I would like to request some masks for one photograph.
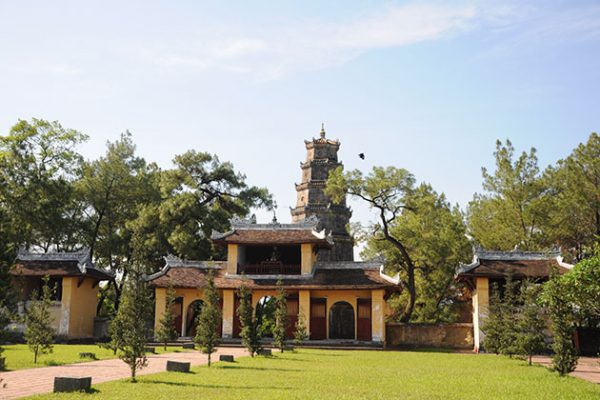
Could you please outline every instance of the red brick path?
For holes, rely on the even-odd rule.
[[[14,399],[44,393],[52,392],[54,377],[58,376],[79,377],[92,376],[92,385],[103,382],[117,380],[130,377],[129,367],[122,361],[118,359],[113,359],[66,365],[62,366],[46,367],[14,371],[0,373],[0,377],[7,386],[3,389],[0,388],[0,399],[5,400]],[[138,372],[138,375],[152,374],[165,371],[167,360],[189,362],[193,365],[207,364],[207,356],[198,351],[188,352],[153,355],[148,355],[149,365]],[[231,354],[237,357],[249,355],[244,348],[220,348],[212,358],[218,360],[219,354]]]
[[[569,375],[571,375],[600,385],[600,358],[584,357],[580,357],[576,370]],[[550,357],[544,356],[533,356],[533,361],[542,365],[549,367],[551,367],[552,361]]]

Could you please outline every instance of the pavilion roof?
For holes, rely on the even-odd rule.
[[[272,223],[266,224],[258,224],[251,220],[242,220],[238,219],[232,220],[232,230],[225,233],[213,232],[212,237],[213,242],[219,244],[226,244],[230,243],[235,244],[260,245],[289,245],[307,243],[311,243],[319,245],[323,247],[331,247],[333,243],[332,237],[323,230],[317,232],[318,219],[314,218],[310,218],[302,222],[289,224],[278,223],[275,219]]]
[[[572,268],[572,265],[564,263],[559,251],[541,252],[529,252],[517,250],[509,251],[498,251],[476,250],[472,264],[464,264],[459,267],[457,277],[483,277],[498,278],[511,275],[517,278],[549,278],[555,268],[560,273],[566,272]]]
[[[36,253],[20,251],[15,262],[10,271],[11,276],[39,277],[48,276],[60,277],[77,276],[83,276],[99,280],[111,280],[115,278],[112,273],[96,267],[91,260],[88,248],[77,252],[64,252]]]
[[[381,262],[317,262],[311,274],[297,275],[230,275],[226,273],[226,262],[178,261],[174,258],[166,258],[166,265],[161,271],[148,277],[151,287],[168,287],[169,283],[178,288],[203,288],[206,284],[206,277],[210,269],[213,271],[216,288],[224,289],[236,289],[244,284],[251,289],[272,289],[276,288],[277,281],[281,279],[284,286],[288,289],[366,289],[399,288],[399,279],[384,275]]]

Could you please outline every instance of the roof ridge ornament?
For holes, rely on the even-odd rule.
[[[320,133],[320,137],[323,139],[325,139],[326,133],[324,127],[324,122],[322,122],[321,130]]]

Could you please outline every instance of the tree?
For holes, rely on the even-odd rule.
[[[168,342],[176,340],[178,336],[177,331],[174,326],[175,318],[172,311],[176,298],[176,293],[170,280],[169,282],[166,295],[165,309],[159,322],[159,327],[156,333],[156,339],[164,344],[164,349],[166,350]]]
[[[510,250],[517,246],[525,250],[534,250],[543,249],[551,245],[548,237],[543,228],[547,225],[547,217],[549,205],[549,198],[546,187],[540,175],[535,147],[531,149],[528,153],[524,152],[515,160],[515,149],[508,139],[504,145],[497,140],[495,153],[496,169],[493,174],[489,173],[486,168],[482,168],[484,194],[476,194],[468,208],[468,222],[469,232],[480,245],[486,248],[498,250]]]
[[[484,319],[482,326],[482,330],[485,335],[482,344],[485,351],[500,354],[503,343],[503,336],[506,329],[505,319],[503,313],[502,301],[500,295],[499,285],[495,282],[492,284],[489,305],[489,312],[487,318]]]
[[[455,299],[460,295],[460,289],[455,279],[455,270],[457,265],[468,262],[472,257],[472,249],[466,234],[466,229],[463,216],[458,206],[451,206],[443,194],[437,194],[429,184],[421,184],[406,197],[406,204],[413,211],[401,213],[390,225],[390,232],[401,241],[412,258],[415,266],[415,287],[416,295],[415,308],[410,321],[435,323],[446,322],[454,322],[457,316]],[[366,249],[360,254],[366,259],[382,256],[386,261],[386,271],[391,274],[398,272],[403,279],[407,278],[405,261],[394,246],[380,235],[367,235]],[[402,312],[409,299],[406,292],[390,302],[393,308]]]
[[[23,246],[27,247],[38,246],[45,252],[52,248],[59,250],[71,250],[80,245],[77,239],[81,220],[81,210],[74,197],[73,184],[82,158],[75,150],[76,146],[87,139],[86,135],[72,129],[63,128],[58,122],[51,122],[40,119],[33,119],[29,121],[19,120],[11,129],[7,136],[0,136],[0,205],[3,209],[0,218],[8,220],[2,228],[2,233],[14,247]]]
[[[284,290],[282,281],[278,279],[277,284],[277,295],[275,298],[276,309],[275,310],[275,324],[273,332],[274,342],[275,346],[279,348],[283,354],[286,337],[287,323],[287,303],[285,290]]]
[[[229,228],[231,218],[235,216],[245,217],[252,207],[271,206],[272,201],[267,189],[247,185],[245,176],[235,170],[230,162],[221,162],[217,156],[201,152],[189,151],[174,158],[174,168],[163,172],[161,183],[163,200],[157,210],[160,223],[165,228],[166,240],[173,253],[185,259],[210,259],[216,253],[209,239],[213,230],[223,232]]]
[[[51,353],[53,350],[54,336],[55,332],[52,326],[52,316],[50,311],[52,304],[52,290],[49,284],[49,277],[45,276],[43,279],[41,298],[38,299],[38,292],[34,291],[32,295],[32,299],[31,303],[27,308],[25,316],[26,330],[25,328],[24,336],[29,348],[34,354],[34,364],[37,364],[38,356],[44,354]]]
[[[524,283],[521,287],[522,309],[518,320],[517,329],[518,333],[516,343],[520,355],[527,357],[530,366],[532,363],[532,356],[538,354],[546,349],[545,337],[546,322],[543,317],[543,310],[538,301],[539,296],[541,292],[541,286],[528,283]]]
[[[556,167],[549,167],[545,172],[546,183],[550,189],[550,197],[552,205],[549,209],[549,224],[548,231],[553,241],[560,245],[574,260],[579,261],[591,254],[593,245],[600,243],[600,135],[592,133],[585,144],[580,144],[566,159],[558,161]]]
[[[86,217],[85,241],[96,264],[109,269],[123,278],[119,281],[114,280],[115,293],[114,305],[118,310],[121,294],[129,273],[129,267],[136,265],[144,265],[151,269],[159,263],[155,260],[142,259],[141,255],[145,253],[144,244],[134,240],[134,224],[141,208],[161,201],[159,185],[159,170],[156,165],[147,163],[144,159],[135,154],[136,149],[131,133],[127,132],[114,142],[108,142],[106,154],[97,160],[85,162],[82,166],[81,177],[77,183],[76,188],[79,200],[84,206]],[[102,307],[104,297],[100,297],[98,308]],[[137,257],[134,263],[134,251]]]
[[[211,362],[211,356],[215,351],[220,342],[221,334],[218,330],[222,316],[220,311],[219,298],[214,281],[213,271],[211,269],[207,276],[207,283],[204,289],[204,297],[205,301],[197,320],[195,341],[199,346],[202,352],[208,355],[208,365],[210,368]]]
[[[553,338],[552,351],[553,349],[553,368],[562,376],[566,375],[574,370],[578,361],[578,357],[576,349],[573,342],[573,336],[575,329],[575,312],[569,290],[569,288],[564,283],[560,276],[556,275],[545,285],[543,295],[543,300],[548,308],[551,322],[551,327]]]
[[[400,318],[400,322],[408,322],[412,315],[416,299],[415,266],[413,260],[401,238],[395,236],[390,227],[402,213],[413,211],[408,204],[408,198],[414,190],[415,179],[407,170],[390,167],[385,168],[379,167],[374,167],[370,174],[365,176],[358,170],[344,172],[341,166],[330,173],[325,192],[336,203],[341,203],[345,198],[346,194],[360,198],[377,211],[378,215],[378,222],[372,227],[373,235],[379,235],[391,244],[398,253],[403,262],[399,267],[403,269],[406,275],[401,284],[408,293],[408,299]]]
[[[150,317],[152,306],[152,300],[145,281],[141,268],[136,266],[129,269],[131,273],[125,283],[121,303],[114,322],[115,326],[113,333],[120,334],[120,337],[111,337],[118,346],[119,356],[130,368],[131,372],[131,381],[136,383],[136,372],[147,365],[147,360],[145,352],[149,330],[146,323]]]
[[[260,332],[259,327],[259,323],[255,317],[252,302],[252,296],[250,291],[246,285],[242,284],[238,290],[239,304],[238,308],[236,311],[240,319],[242,343],[247,349],[252,357],[262,349]]]
[[[306,318],[305,314],[301,310],[298,316],[298,320],[296,321],[294,335],[294,343],[298,346],[302,345],[305,341],[309,339],[309,334],[306,325]]]
[[[600,250],[594,256],[579,262],[567,273],[559,277],[564,286],[564,290],[568,293],[569,298],[578,314],[579,320],[589,320],[596,321],[600,320]]]
[[[523,306],[523,298],[517,281],[509,273],[506,277],[503,287],[493,282],[490,303],[490,311],[488,316],[483,323],[482,330],[485,334],[483,342],[483,347],[487,351],[510,356],[519,355],[523,354],[523,349],[518,345],[520,340],[526,332],[521,330],[521,323],[523,316],[522,312]]]

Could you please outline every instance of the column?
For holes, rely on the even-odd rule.
[[[301,274],[311,274],[314,262],[313,244],[307,243],[302,243],[301,246]]]
[[[71,303],[72,305],[74,287],[77,283],[77,278],[73,277],[64,277],[62,280],[62,296],[61,303],[60,316],[58,322],[58,327],[57,331],[60,336],[70,337]]]
[[[167,288],[155,288],[155,318],[154,325],[155,333],[157,332],[160,326],[160,321],[162,317],[165,310],[166,302],[166,294]]]
[[[303,314],[305,319],[305,323],[307,332],[310,332],[310,290],[299,290],[299,312]]]
[[[372,340],[379,342],[385,342],[385,304],[384,295],[385,291],[381,289],[379,290],[372,290],[371,295],[371,306],[372,308],[371,313],[372,335]]]
[[[472,297],[473,313],[473,325],[474,351],[479,352],[481,343],[483,339],[484,335],[481,329],[483,321],[488,315],[489,309],[489,282],[487,277],[477,277],[475,281],[475,289]]]
[[[234,289],[223,289],[223,310],[222,337],[225,338],[233,338],[233,327],[235,315],[235,304]]]
[[[236,244],[228,244],[228,248],[227,269],[227,273],[231,275],[233,275],[237,274],[238,254],[238,245]]]

